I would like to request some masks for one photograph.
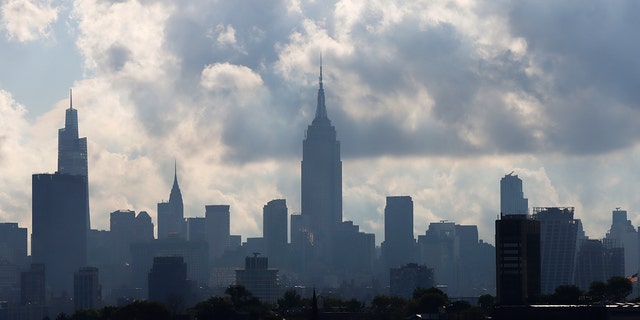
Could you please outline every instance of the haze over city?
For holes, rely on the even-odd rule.
[[[156,203],[168,199],[175,159],[187,217],[203,216],[205,204],[219,203],[231,205],[231,233],[245,237],[261,235],[262,208],[270,199],[287,198],[289,213],[300,212],[300,165],[304,132],[315,114],[319,59],[322,53],[327,111],[341,142],[344,220],[352,220],[365,232],[375,233],[378,245],[383,239],[383,211],[387,195],[410,195],[414,203],[414,235],[424,234],[429,223],[442,220],[478,225],[481,239],[493,243],[494,222],[499,212],[499,178],[514,170],[523,180],[530,206],[572,206],[590,238],[602,238],[610,225],[613,208],[627,209],[633,225],[640,225],[638,192],[640,149],[638,145],[640,45],[632,33],[640,27],[635,15],[640,5],[636,1],[594,2],[493,1],[489,3],[457,1],[428,2],[350,1],[320,2],[292,1],[266,2],[154,1],[44,1],[10,0],[2,2],[0,29],[0,219],[31,227],[31,174],[55,171],[58,128],[62,128],[64,109],[69,107],[68,88],[74,88],[73,103],[79,114],[79,133],[87,139],[92,229],[109,229],[109,213],[119,209],[146,210],[156,220]]]

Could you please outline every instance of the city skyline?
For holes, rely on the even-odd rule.
[[[290,214],[300,212],[300,180],[301,142],[315,110],[318,56],[323,53],[327,105],[341,145],[343,168],[343,220],[353,220],[363,231],[375,233],[377,245],[383,241],[385,196],[410,195],[414,202],[414,235],[423,234],[430,222],[445,220],[478,225],[481,239],[492,243],[494,221],[499,213],[499,178],[513,170],[522,178],[529,206],[572,206],[590,238],[603,238],[610,225],[610,211],[621,206],[635,227],[640,223],[640,196],[635,191],[640,172],[634,168],[640,157],[636,124],[640,103],[635,88],[638,46],[623,39],[639,23],[622,12],[634,12],[633,3],[595,3],[591,9],[575,3],[539,5],[533,3],[469,5],[377,3],[297,4],[257,4],[250,9],[240,4],[214,4],[196,2],[183,8],[170,3],[139,3],[133,0],[103,5],[84,0],[71,3],[41,2],[21,11],[18,0],[3,3],[0,32],[0,65],[5,71],[0,77],[0,220],[31,228],[31,174],[53,171],[56,166],[56,130],[62,127],[68,87],[74,87],[74,109],[78,109],[80,136],[87,137],[92,229],[108,229],[109,213],[121,208],[148,212],[157,223],[156,203],[167,200],[177,159],[186,217],[203,216],[205,204],[222,203],[231,205],[231,234],[261,235],[262,207],[271,199],[286,199]],[[559,28],[563,20],[575,24],[576,28]],[[603,13],[585,23],[577,18]],[[20,18],[21,12],[39,19]]]

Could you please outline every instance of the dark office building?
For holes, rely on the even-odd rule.
[[[192,241],[206,241],[207,238],[206,233],[206,219],[203,217],[192,217],[186,218],[187,234],[187,240]]]
[[[138,243],[141,242],[147,242],[151,241],[155,239],[154,234],[154,226],[151,218],[146,211],[140,211],[135,219],[135,233],[134,242]]]
[[[189,300],[189,282],[187,276],[187,265],[182,257],[178,256],[170,256],[168,257],[155,257],[153,260],[153,266],[148,274],[149,300],[161,302],[169,306],[177,307],[179,311],[188,306]]]
[[[46,277],[53,293],[58,294],[64,291],[71,294],[73,286],[73,273],[87,264],[87,236],[89,231],[87,227],[87,196],[86,177],[78,175],[58,174],[33,174],[32,179],[32,259],[33,263],[43,263],[46,267]]]
[[[230,235],[230,205],[205,205],[205,223],[207,238],[207,243],[209,247],[209,256],[213,262],[222,256],[225,250],[229,247]]]
[[[264,249],[265,249],[264,256],[268,257],[272,266],[279,268],[283,268],[285,266],[287,254],[287,245],[288,215],[288,211],[285,199],[270,200],[263,208],[263,227]]]
[[[303,145],[303,156],[301,164],[301,196],[302,216],[308,216],[309,225],[306,226],[313,239],[312,253],[314,262],[312,273],[315,277],[325,273],[333,263],[332,253],[334,232],[337,227],[342,221],[342,164],[340,156],[340,143],[337,139],[335,127],[331,123],[327,114],[322,78],[322,66],[321,64],[315,117],[307,129]]]
[[[162,202],[157,204],[158,224],[158,239],[164,239],[170,236],[173,237],[180,237],[186,240],[186,226],[184,218],[184,208],[182,196],[178,183],[177,176],[177,165],[174,169],[174,179],[168,202]]]
[[[209,282],[210,269],[208,263],[209,259],[208,252],[208,247],[205,241],[189,241],[178,238],[167,238],[144,243],[132,243],[131,248],[133,262],[131,267],[132,269],[132,286],[140,288],[145,292],[146,288],[145,277],[152,265],[155,257],[169,257],[167,256],[181,257],[187,266],[187,277],[198,285],[205,285]]]
[[[98,269],[94,267],[83,267],[74,273],[74,290],[73,294],[74,298],[74,305],[76,309],[96,309],[101,307],[102,299],[99,281]]]
[[[416,247],[413,226],[413,202],[410,196],[390,196],[386,198],[386,205],[384,213],[385,233],[385,240],[382,244],[382,254],[386,269],[387,268],[395,267],[416,261],[415,253]]]
[[[20,228],[17,223],[0,223],[0,259],[8,262],[16,266],[21,269],[26,267],[27,263],[27,228]]]
[[[110,242],[113,255],[111,262],[120,265],[131,263],[130,244],[134,242],[135,234],[135,212],[130,210],[120,210],[110,213]]]
[[[576,269],[575,284],[580,287],[583,291],[588,291],[591,283],[595,281],[601,281],[606,282],[606,280],[614,276],[625,277],[624,269],[625,265],[624,252],[624,248],[618,247],[606,247],[601,240],[584,240],[581,243],[576,260]]]
[[[32,264],[30,269],[21,273],[21,305],[40,305],[42,306],[46,305],[46,283],[45,268],[44,264]]]
[[[580,222],[574,218],[574,207],[537,207],[533,209],[533,214],[532,218],[540,222],[541,268],[541,292],[544,294],[552,294],[559,285],[569,285],[573,284],[576,252],[577,244],[577,234]]]
[[[419,265],[415,263],[410,263],[399,267],[390,269],[390,290],[389,294],[392,296],[398,296],[410,299],[412,298],[413,291],[417,288],[422,288],[427,289],[435,286],[433,275],[434,275],[434,270],[423,265]]]
[[[503,215],[500,220],[496,220],[495,224],[496,236],[496,269],[497,305],[517,305],[532,304],[540,295],[541,268],[540,229],[540,222],[532,219],[526,215]]]
[[[268,267],[268,257],[258,257],[256,253],[253,257],[245,257],[245,268],[240,270],[236,270],[236,283],[245,287],[256,297],[262,301],[275,303],[280,296],[280,291],[278,285],[278,274],[279,270]]]

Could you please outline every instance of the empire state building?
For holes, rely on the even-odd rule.
[[[315,117],[308,127],[303,144],[303,157],[301,165],[301,195],[302,215],[307,222],[310,233],[310,240],[315,257],[331,264],[333,247],[334,245],[332,241],[335,231],[342,220],[342,163],[340,157],[340,143],[336,137],[336,131],[327,114],[322,77],[322,63],[320,67],[319,86]]]

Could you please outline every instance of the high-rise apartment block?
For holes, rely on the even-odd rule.
[[[561,285],[570,285],[574,283],[574,273],[578,230],[580,227],[580,220],[574,219],[574,207],[537,207],[533,209],[533,214],[532,218],[540,223],[541,269],[541,292],[544,294],[550,294],[554,293],[555,288]]]

